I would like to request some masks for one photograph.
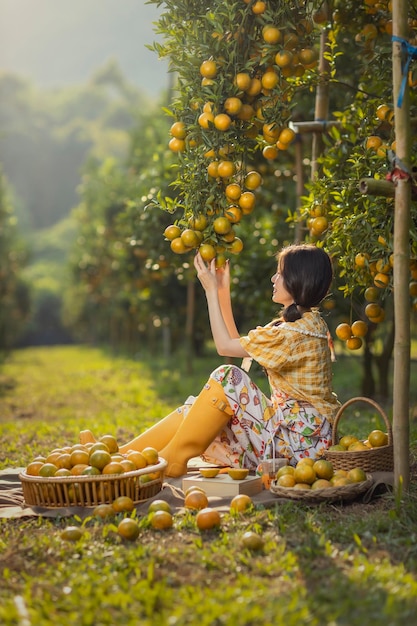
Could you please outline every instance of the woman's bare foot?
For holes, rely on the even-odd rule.
[[[84,431],[80,431],[79,438],[79,440],[81,444],[94,443],[96,442],[96,439],[90,430],[82,430]]]

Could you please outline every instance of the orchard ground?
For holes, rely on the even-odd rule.
[[[368,503],[308,505],[289,501],[268,509],[259,508],[243,513],[222,512],[220,528],[200,532],[193,511],[175,512],[173,527],[167,530],[152,529],[146,516],[139,519],[140,533],[134,541],[124,541],[115,531],[123,513],[110,520],[67,518],[1,519],[0,562],[2,581],[0,593],[0,621],[6,626],[26,624],[105,625],[119,624],[217,624],[330,624],[363,625],[415,623],[417,608],[417,535],[415,529],[417,502],[415,455],[417,450],[417,426],[411,421],[411,486],[409,494],[383,494]],[[90,428],[98,434],[114,434],[122,442],[146,427],[201,388],[210,370],[220,363],[216,357],[195,361],[191,375],[177,358],[174,364],[144,357],[138,360],[112,356],[100,349],[75,347],[33,348],[14,352],[3,366],[0,376],[0,403],[1,469],[24,466],[36,455],[67,443],[76,443],[80,429]],[[354,356],[339,360],[335,372],[335,387],[342,401],[358,394],[358,359]],[[346,428],[362,436],[381,424],[360,404]],[[84,533],[78,542],[63,541],[61,531],[68,525],[82,526]],[[242,538],[249,529],[262,537],[264,547],[252,550]],[[259,371],[259,384],[266,384]]]

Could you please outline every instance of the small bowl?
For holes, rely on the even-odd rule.
[[[228,475],[234,480],[241,480],[245,479],[248,475],[249,473],[249,469],[241,468],[230,468],[232,469],[228,469]]]
[[[201,475],[205,478],[213,478],[217,476],[219,472],[219,469],[217,468],[204,468],[199,470]]]

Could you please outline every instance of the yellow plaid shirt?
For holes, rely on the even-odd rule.
[[[274,405],[279,404],[281,393],[285,394],[291,398],[308,402],[332,423],[340,404],[332,389],[332,371],[331,356],[328,341],[328,328],[317,309],[305,313],[301,319],[294,322],[281,322],[273,321],[263,327],[259,326],[240,338],[241,344],[251,357],[264,367],[267,373],[271,390],[271,399]]]

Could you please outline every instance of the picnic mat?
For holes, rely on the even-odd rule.
[[[91,515],[93,507],[76,507],[48,508],[25,505],[19,474],[25,468],[13,468],[0,471],[0,518],[61,517],[68,517],[76,515],[82,518]],[[151,500],[163,499],[169,502],[174,512],[182,508],[184,504],[184,493],[182,489],[182,477],[175,479],[166,479],[160,492],[151,498],[141,503],[136,506],[138,515],[146,515]],[[369,503],[372,499],[393,489],[393,472],[374,472],[373,477],[373,483],[370,489],[353,502]],[[288,500],[276,496],[268,490],[263,490],[258,494],[250,496],[255,506],[260,505],[268,509]],[[208,496],[209,506],[228,512],[230,508],[231,496],[224,497]],[[190,471],[186,476],[198,475],[197,471]]]

